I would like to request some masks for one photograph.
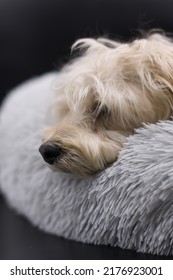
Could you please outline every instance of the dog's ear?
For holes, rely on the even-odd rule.
[[[147,39],[137,40],[132,43],[133,51],[136,52],[136,57],[138,54],[138,66],[137,64],[138,69],[137,71],[140,78],[142,84],[151,91],[151,90],[159,92],[171,91],[173,95],[173,42],[168,38],[159,34],[155,34],[148,37]],[[135,53],[134,56],[135,58]]]
[[[125,44],[118,48],[116,52],[117,54],[116,65],[118,65],[118,81],[116,81],[116,91],[115,102],[110,102],[110,107],[113,103],[115,113],[119,116],[117,121],[120,123],[125,123],[125,128],[129,125],[136,127],[140,126],[142,122],[156,122],[159,120],[169,119],[173,112],[173,44],[171,40],[164,36],[157,34],[155,34],[143,39],[138,39],[130,43]]]
[[[173,111],[173,42],[168,38],[162,35],[155,34],[150,36],[146,39],[137,40],[132,43],[133,54],[132,59],[134,58],[134,62],[136,67],[136,71],[137,75],[145,93],[148,93],[148,97],[153,105],[155,107],[159,107],[159,110],[163,112],[163,119],[169,118]]]

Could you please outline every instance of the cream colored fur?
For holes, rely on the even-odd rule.
[[[60,74],[60,82],[54,87],[57,94],[57,99],[55,103],[55,108],[57,115],[57,122],[55,126],[49,128],[46,132],[42,143],[50,142],[61,147],[61,153],[51,166],[55,170],[60,170],[78,175],[84,177],[90,176],[103,169],[117,159],[119,152],[126,140],[128,136],[134,133],[136,128],[143,126],[143,123],[155,123],[160,120],[165,120],[170,118],[173,112],[173,42],[167,37],[160,34],[153,34],[144,38],[135,40],[128,43],[122,43],[102,38],[97,40],[93,39],[82,39],[77,41],[72,48],[75,49],[79,48],[83,50],[83,55],[74,60],[63,68]]]

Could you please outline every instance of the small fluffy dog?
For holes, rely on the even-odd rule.
[[[152,34],[144,38],[135,40],[128,43],[121,43],[107,39],[101,38],[97,40],[93,39],[83,39],[79,40],[73,45],[72,49],[78,48],[83,49],[83,55],[77,58],[62,69],[59,75],[59,82],[55,89],[57,92],[56,108],[57,114],[57,124],[47,130],[44,136],[43,143],[39,150],[46,162],[55,170],[59,170],[85,177],[93,175],[115,161],[120,151],[128,136],[134,133],[136,128],[142,127],[144,123],[155,123],[161,120],[165,120],[170,118],[173,112],[173,43],[170,38],[160,34]]]

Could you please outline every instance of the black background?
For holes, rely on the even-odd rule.
[[[121,40],[125,40],[139,35],[139,29],[147,30],[154,28],[161,28],[168,32],[173,32],[173,0],[87,0],[0,0],[0,98],[2,100],[9,90],[25,80],[51,70],[59,69],[70,57],[70,47],[77,38],[84,37],[95,37],[106,35]],[[156,256],[148,254],[141,254],[128,250],[124,250],[107,246],[100,246],[88,245],[68,240],[47,234],[30,225],[24,218],[19,216],[7,206],[2,197],[0,197],[0,259],[165,259],[169,257]]]

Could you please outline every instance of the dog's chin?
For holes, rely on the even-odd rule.
[[[47,164],[50,169],[55,172],[61,172],[70,174],[76,176],[80,178],[89,178],[97,174],[107,166],[107,164],[105,164],[105,162],[102,163],[100,167],[95,165],[91,162],[86,163],[86,160],[81,158],[82,157],[76,157],[73,161],[73,158],[65,158],[65,161],[62,156],[61,160],[57,160],[52,164]]]
[[[50,169],[55,172],[59,172],[69,174],[75,177],[77,177],[83,179],[91,178],[92,177],[100,172],[99,170],[94,172],[95,171],[88,172],[88,170],[75,169],[75,172],[74,169],[72,170],[69,168],[62,166],[58,166],[54,165],[56,166],[49,165]]]
[[[86,167],[86,168],[80,166],[76,166],[74,165],[71,167],[64,165],[65,166],[58,164],[52,164],[54,165],[49,165],[49,167],[53,170],[51,171],[57,172],[61,172],[70,174],[76,176],[80,178],[88,178],[93,176],[97,174],[100,170],[92,170]]]

